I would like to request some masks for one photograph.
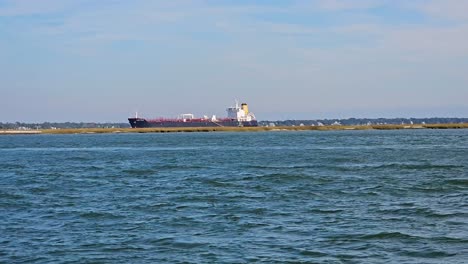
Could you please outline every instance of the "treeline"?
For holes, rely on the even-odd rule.
[[[56,129],[60,129],[71,128],[75,129],[82,128],[127,128],[131,126],[127,123],[106,123],[84,122],[55,122],[33,123],[24,123],[20,122],[10,123],[0,123],[0,129],[8,129],[23,130]]]
[[[302,125],[307,126],[316,125],[314,126],[325,125],[376,125],[391,124],[395,125],[408,124],[443,124],[464,123],[468,123],[468,118],[350,118],[346,119],[329,119],[307,120],[295,120],[273,121],[260,121],[259,124],[261,126],[300,126]]]

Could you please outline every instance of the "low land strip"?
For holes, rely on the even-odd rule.
[[[0,134],[6,135],[23,134],[88,134],[111,133],[160,133],[183,132],[244,132],[267,131],[298,131],[315,130],[319,131],[342,130],[387,130],[410,129],[459,129],[468,128],[468,123],[463,123],[459,124],[429,124],[407,125],[370,125],[344,126],[340,125],[318,126],[287,126],[265,127],[192,127],[170,128],[93,128],[71,129],[57,129],[35,130],[0,130]]]

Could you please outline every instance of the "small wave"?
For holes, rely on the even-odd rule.
[[[246,230],[254,228],[264,227],[268,226],[268,224],[259,222],[245,222],[241,224],[240,223],[240,228],[241,227]]]
[[[268,209],[266,208],[252,208],[250,209],[244,210],[244,212],[248,214],[259,215],[265,215],[268,211]]]
[[[122,171],[122,172],[127,174],[139,176],[145,176],[150,175],[155,173],[156,171],[148,169],[126,169]]]
[[[42,194],[46,193],[50,191],[50,189],[45,187],[31,187],[33,188],[29,188],[29,191],[34,194]]]
[[[172,170],[183,169],[187,170],[196,169],[209,169],[214,168],[207,165],[199,165],[191,164],[193,165],[187,164],[166,164],[162,165],[157,165],[152,167],[152,169],[157,170]]]
[[[21,194],[15,193],[6,192],[1,190],[0,191],[0,200],[19,200],[25,198],[25,196]]]
[[[122,218],[122,216],[114,214],[107,212],[101,212],[91,211],[89,212],[81,213],[79,216],[83,218],[90,219],[113,219]]]
[[[17,164],[4,164],[3,166],[2,164],[2,169],[7,170],[24,169],[27,167],[25,165]]]
[[[466,217],[467,215],[467,213],[456,212],[450,213],[444,213],[431,210],[431,213],[427,216],[437,218],[445,218],[462,217]]]
[[[414,214],[427,215],[428,211],[428,210],[423,208],[407,207],[397,207],[395,208],[388,208],[380,209],[379,212],[389,214],[406,215],[410,214]]]
[[[272,169],[276,170],[293,169],[303,169],[314,168],[317,166],[311,165],[284,165],[280,166],[264,165],[248,165],[248,164],[244,167],[248,168],[257,169]]]
[[[164,246],[171,245],[175,240],[175,238],[173,237],[162,237],[160,238],[151,238],[146,240],[145,243],[149,245],[160,245]]]
[[[105,247],[101,250],[104,252],[121,252],[126,251],[124,252],[133,251],[142,251],[147,250],[143,247],[134,246],[128,245],[116,245],[114,246],[110,245]]]
[[[269,173],[271,174],[267,174],[256,177],[258,179],[259,179],[270,182],[274,182],[278,183],[281,182],[288,182],[302,180],[306,180],[313,179],[314,177],[310,175],[302,174],[297,174],[277,173]]]
[[[88,167],[85,169],[92,171],[100,171],[105,169],[104,167],[100,166],[93,165]]]
[[[457,254],[455,253],[454,253],[443,251],[433,250],[427,249],[429,250],[417,251],[402,250],[400,254],[404,256],[414,257],[423,258],[440,258],[454,256]]]
[[[206,246],[208,244],[199,242],[178,241],[176,241],[172,243],[172,246],[177,248],[184,249],[190,249],[198,247]]]
[[[309,213],[326,214],[334,214],[343,212],[345,210],[339,209],[312,209],[308,210]]]
[[[438,185],[423,186],[425,185],[417,186],[411,186],[409,189],[411,190],[420,192],[425,193],[444,193],[451,192],[453,188],[449,188],[445,185],[441,184],[436,184]]]
[[[467,243],[467,239],[462,238],[448,237],[424,237],[413,235],[407,234],[400,232],[378,232],[378,233],[358,235],[353,237],[356,238],[366,240],[422,240],[431,241],[439,243],[454,244],[463,244]]]
[[[468,239],[464,238],[450,237],[445,236],[443,237],[434,237],[430,239],[436,241],[439,243],[457,244],[464,244],[468,243]]]
[[[444,222],[448,225],[457,226],[465,226],[466,224],[466,222],[462,220],[458,221],[454,220],[447,220]]]
[[[165,202],[162,202],[158,203],[150,204],[144,207],[151,208],[156,208],[171,207],[175,205],[174,203]]]
[[[378,239],[376,240],[393,239],[420,239],[420,237],[410,235],[399,232],[379,232],[379,233],[360,235],[359,237],[360,239],[371,240]]]
[[[211,179],[203,179],[202,181],[203,183],[213,187],[232,187],[236,186],[236,185],[230,182],[225,182],[217,180]]]
[[[384,186],[379,184],[378,185],[363,187],[362,187],[357,190],[362,191],[373,190],[380,189],[384,188]]]
[[[450,179],[445,181],[445,183],[457,186],[466,187],[468,187],[468,178],[457,178],[453,179]]]
[[[396,168],[406,169],[421,170],[425,170],[442,169],[446,170],[455,169],[464,168],[464,166],[456,165],[447,165],[429,164],[393,164],[395,165],[390,165]]]
[[[327,254],[319,251],[309,250],[300,250],[300,255],[301,255],[309,257],[324,257],[329,255]]]
[[[376,164],[349,164],[341,166],[335,166],[340,169],[345,170],[358,170],[381,169],[396,169],[419,170],[425,170],[442,169],[446,170],[461,169],[465,167],[461,165],[437,164],[430,164],[424,163],[420,164],[414,163],[378,163]]]
[[[72,157],[66,158],[66,162],[74,162],[84,164],[88,163],[86,162],[94,161],[94,159],[92,157],[88,156],[74,156]]]
[[[416,205],[414,202],[410,202],[406,201],[407,202],[402,202],[396,203],[396,205],[401,206],[408,207],[412,207]]]
[[[402,216],[403,215],[417,215],[425,217],[440,218],[447,218],[460,216],[464,216],[464,214],[456,212],[454,213],[444,213],[436,211],[430,208],[414,207],[398,207],[396,208],[383,209],[379,212],[390,214]]]

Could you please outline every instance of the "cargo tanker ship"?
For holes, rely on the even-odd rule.
[[[183,114],[176,118],[171,119],[167,118],[147,119],[136,116],[128,119],[129,122],[132,128],[168,127],[240,127],[256,127],[258,124],[254,114],[249,112],[247,103],[243,103],[239,106],[237,101],[235,106],[227,108],[227,117],[223,118],[218,118],[214,115],[211,117],[205,116],[201,118],[195,118],[193,114]]]

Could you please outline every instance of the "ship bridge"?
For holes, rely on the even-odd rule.
[[[228,118],[233,119],[239,121],[250,121],[255,120],[255,118],[254,114],[248,111],[248,106],[246,103],[242,103],[240,107],[238,101],[236,101],[236,105],[234,107],[230,107],[226,109]]]

